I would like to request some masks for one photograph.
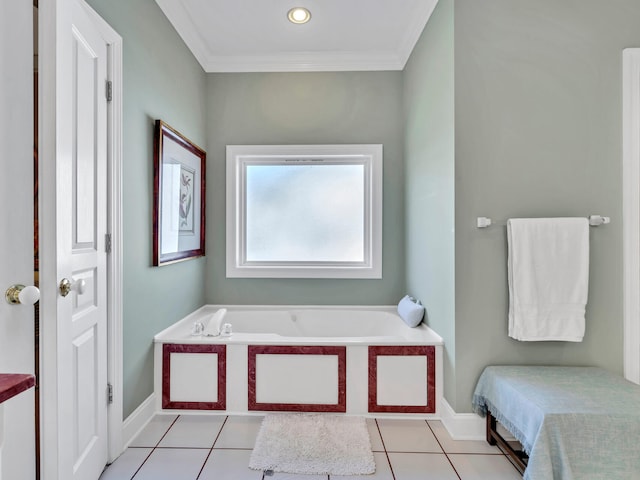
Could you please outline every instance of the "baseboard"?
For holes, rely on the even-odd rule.
[[[442,397],[440,405],[440,419],[452,438],[455,440],[478,440],[482,441],[486,439],[485,428],[485,419],[474,413],[456,413],[446,400]],[[155,394],[151,394],[141,405],[124,420],[123,425],[123,440],[124,448],[127,448],[132,441],[155,415]]]
[[[474,413],[456,413],[448,403],[445,398],[441,398],[441,409],[440,413],[441,421],[451,436],[455,440],[485,440],[486,436],[485,431],[485,419]]]
[[[474,413],[456,413],[444,398],[441,399],[440,419],[452,438],[455,440],[485,440],[485,419]],[[151,394],[137,409],[124,420],[123,425],[123,440],[124,448],[128,447],[131,442],[155,415],[155,394]]]
[[[141,405],[124,420],[123,425],[123,443],[125,450],[131,442],[149,422],[155,414],[155,395],[153,392]]]

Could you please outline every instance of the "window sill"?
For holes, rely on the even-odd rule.
[[[382,274],[381,268],[364,267],[360,268],[354,267],[310,267],[306,266],[292,267],[275,267],[237,266],[230,262],[227,265],[227,278],[299,278],[310,279],[314,278],[319,279],[382,279]]]

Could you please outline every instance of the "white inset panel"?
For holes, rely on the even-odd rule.
[[[76,375],[74,406],[74,427],[76,431],[75,460],[81,459],[86,451],[95,440],[97,433],[97,427],[96,423],[98,416],[96,411],[98,390],[100,386],[96,384],[97,375],[96,342],[95,329],[93,326],[73,341],[74,353],[73,359]],[[106,385],[102,385],[102,389],[106,397]]]
[[[368,410],[368,346],[347,346],[346,359],[346,378],[348,387],[346,394],[347,413],[355,413],[359,414]]]
[[[74,217],[75,244],[85,246],[95,245],[95,231],[96,187],[95,183],[96,155],[96,132],[95,132],[97,72],[96,56],[84,39],[75,37],[74,45],[76,77],[74,110],[75,116],[74,187],[76,199],[74,203],[76,209]]]
[[[228,410],[235,412],[246,412],[248,409],[248,345],[228,344],[226,351],[226,364],[227,368],[226,383],[226,399]]]
[[[379,355],[377,359],[377,405],[409,406],[422,406],[427,405],[427,358],[421,355],[403,356],[391,355],[387,356]]]
[[[292,355],[280,354],[261,354],[256,356],[256,403],[338,404],[338,355],[308,355],[296,354]]]
[[[171,353],[170,374],[170,401],[175,402],[218,402],[218,354],[206,353]]]

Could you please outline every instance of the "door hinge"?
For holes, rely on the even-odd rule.
[[[108,254],[110,254],[112,250],[112,237],[110,233],[106,233],[108,234],[105,234],[105,252]]]
[[[106,98],[108,102],[111,102],[112,100],[112,90],[113,88],[112,81],[108,80],[106,82]]]
[[[107,398],[108,404],[112,404],[113,402],[113,387],[109,382],[107,385]]]

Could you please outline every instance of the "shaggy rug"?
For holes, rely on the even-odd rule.
[[[273,414],[265,416],[250,459],[249,468],[257,470],[270,470],[276,472],[303,474],[356,475],[375,473],[375,464],[365,418],[316,414]]]

